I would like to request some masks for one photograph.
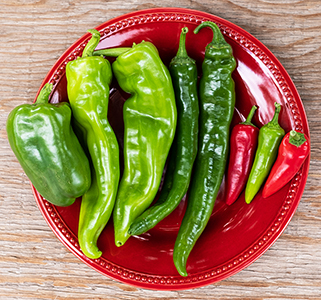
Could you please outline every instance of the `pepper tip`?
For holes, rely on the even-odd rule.
[[[253,198],[249,198],[245,196],[245,201],[248,205],[249,204],[252,202]]]

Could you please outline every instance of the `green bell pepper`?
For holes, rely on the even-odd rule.
[[[55,205],[60,206],[68,206],[74,203],[75,199],[81,196],[89,189],[91,182],[90,166],[87,158],[71,126],[71,122],[72,112],[68,103],[64,102],[54,104],[48,103],[49,97],[52,90],[52,84],[46,83],[42,89],[34,104],[23,104],[13,109],[8,117],[6,128],[9,142],[12,149],[27,176],[36,189],[46,200]]]
[[[165,163],[175,134],[177,116],[174,92],[170,75],[168,70],[161,60],[156,48],[151,42],[143,42],[138,44],[134,44],[133,47],[119,55],[112,66],[116,78],[121,88],[126,92],[131,94],[130,98],[125,101],[123,111],[124,127],[124,172],[119,187],[113,215],[115,235],[115,245],[122,246],[130,236],[128,231],[131,224],[153,201],[159,188]]]
[[[92,38],[84,49],[82,57],[68,63],[66,67],[67,87],[68,96],[73,112],[75,120],[75,125],[82,134],[85,146],[89,155],[92,168],[92,184],[89,190],[83,195],[81,205],[79,220],[78,238],[81,249],[86,256],[94,259],[100,257],[102,253],[98,248],[97,241],[102,231],[106,225],[112,213],[117,192],[120,174],[119,159],[119,149],[117,140],[113,130],[108,121],[107,116],[109,97],[109,87],[112,77],[112,71],[109,61],[100,56],[92,56],[93,52],[100,40],[100,33],[96,30],[89,30],[92,34]]]

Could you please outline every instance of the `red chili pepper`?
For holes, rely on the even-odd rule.
[[[273,166],[263,189],[262,194],[263,197],[266,198],[275,193],[290,181],[295,175],[299,170],[310,152],[310,145],[309,138],[303,133],[292,130],[284,136],[284,137],[279,147],[278,154],[277,158]]]
[[[235,202],[245,187],[251,168],[254,158],[257,145],[259,129],[251,123],[252,118],[257,108],[254,104],[245,122],[236,125],[233,129],[231,133],[230,142],[230,152],[229,163],[227,173],[227,191],[226,204],[230,205]]]

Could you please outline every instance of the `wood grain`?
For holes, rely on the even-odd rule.
[[[321,299],[321,206],[320,202],[321,178],[320,132],[321,128],[320,70],[321,64],[321,6],[319,0],[179,0],[175,1],[165,0],[161,2],[153,0],[106,1],[92,0],[79,1],[27,0],[0,0],[0,154],[0,300],[25,299],[181,299]],[[266,45],[282,63],[294,82],[301,96],[309,121],[312,145],[310,171],[305,191],[297,211],[285,231],[273,246],[260,258],[243,271],[218,283],[194,290],[178,291],[150,291],[129,286],[107,278],[83,264],[61,244],[49,228],[36,205],[28,180],[10,149],[6,135],[5,125],[8,114],[15,106],[32,101],[44,77],[61,54],[88,29],[96,26],[111,18],[136,10],[163,6],[192,8],[213,14],[230,21],[248,31]]]

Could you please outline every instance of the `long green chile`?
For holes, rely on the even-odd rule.
[[[138,44],[134,44],[132,48],[118,56],[112,66],[116,78],[121,88],[132,95],[125,101],[123,109],[124,129],[124,172],[120,182],[113,215],[115,236],[115,242],[116,246],[122,246],[130,236],[128,231],[133,221],[148,208],[156,196],[161,180],[165,164],[175,133],[177,116],[174,91],[170,74],[160,57],[157,49],[151,42],[143,42]]]
[[[100,56],[93,56],[93,52],[100,40],[100,33],[96,30],[88,30],[93,35],[84,50],[82,57],[68,63],[66,67],[67,87],[68,95],[74,118],[77,131],[82,133],[81,135],[84,139],[83,143],[90,158],[92,173],[92,183],[90,189],[83,195],[81,203],[78,234],[79,244],[84,254],[88,257],[94,259],[101,256],[102,252],[97,245],[97,241],[102,231],[106,225],[111,215],[114,205],[116,197],[120,175],[119,164],[119,149],[117,140],[112,128],[109,123],[107,117],[109,94],[109,87],[112,77],[112,72],[110,64],[107,60]]]
[[[189,194],[187,208],[175,243],[173,257],[174,263],[180,275],[187,276],[186,263],[192,249],[205,228],[210,218],[226,167],[229,145],[229,137],[230,125],[234,111],[235,99],[235,93],[234,82],[232,78],[232,73],[236,66],[231,47],[225,40],[217,25],[212,22],[203,22],[195,29],[194,33],[198,33],[200,29],[207,27],[211,28],[214,34],[212,42],[207,45],[204,60],[202,66],[203,75],[200,81],[199,92],[200,110],[199,133],[199,140],[198,153],[194,164],[195,168],[193,172]]]

